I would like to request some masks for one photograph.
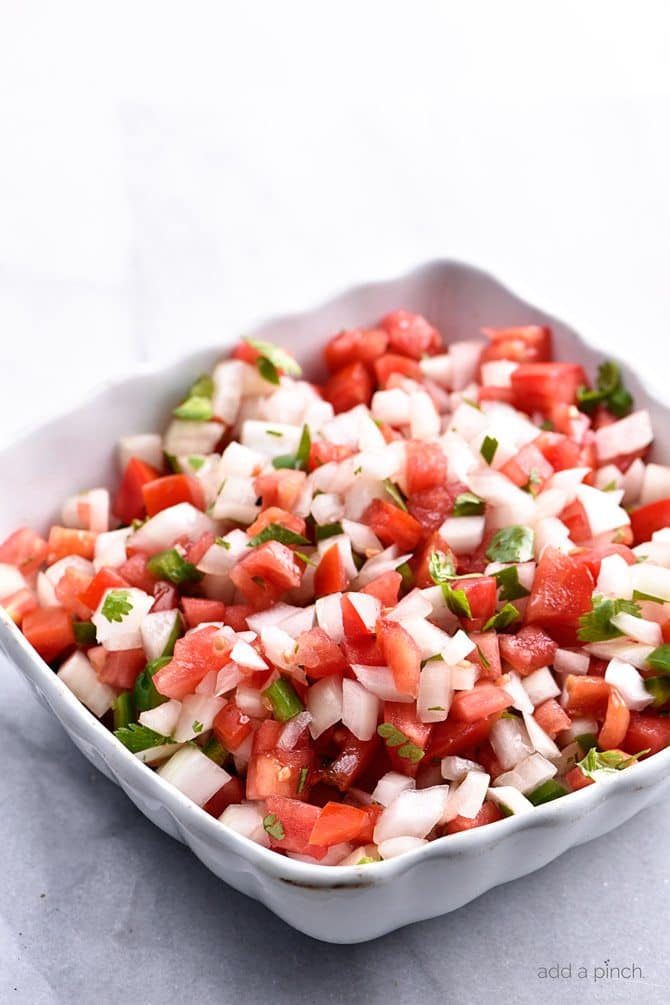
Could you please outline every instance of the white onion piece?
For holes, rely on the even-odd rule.
[[[207,673],[195,687],[195,693],[200,695],[215,696],[216,692],[216,685],[218,677],[218,671],[212,670]]]
[[[218,820],[232,830],[255,842],[267,848],[270,846],[270,839],[263,826],[264,812],[254,803],[249,802],[228,805]]]
[[[411,553],[399,555],[397,547],[393,545],[369,559],[362,567],[358,574],[357,583],[358,588],[362,588],[386,572],[395,570],[413,557]]]
[[[282,620],[279,627],[285,632],[295,639],[301,634],[310,630],[314,626],[315,614],[315,605],[312,604],[304,608],[296,608],[294,613]]]
[[[375,419],[393,426],[403,426],[410,423],[411,409],[410,396],[403,390],[399,388],[384,390],[379,390],[374,393],[371,404],[371,412]]]
[[[342,679],[336,675],[332,675],[319,680],[308,689],[306,707],[311,716],[309,727],[312,738],[316,739],[328,728],[341,720],[343,707],[343,700]]]
[[[269,625],[261,630],[261,642],[265,655],[271,663],[284,669],[293,669],[292,658],[295,647],[295,640],[287,633],[274,625]]]
[[[653,535],[654,540],[635,546],[632,550],[636,557],[642,562],[648,561],[652,564],[666,568],[670,568],[670,541],[665,540],[657,537],[658,532]]]
[[[216,416],[228,425],[233,425],[236,421],[241,401],[245,379],[245,364],[242,360],[229,359],[218,363],[212,373],[213,388],[212,403],[213,412]]]
[[[604,680],[616,688],[628,708],[639,712],[653,702],[653,696],[646,690],[642,676],[632,665],[615,658],[611,660],[606,669]]]
[[[423,618],[405,618],[399,623],[407,631],[420,650],[422,660],[441,654],[443,648],[449,641],[449,634]]]
[[[631,567],[634,590],[665,601],[670,601],[670,569],[659,567],[648,562],[644,562]]]
[[[602,559],[596,587],[596,592],[612,597],[626,599],[631,599],[633,594],[633,582],[631,568],[620,554],[607,555]]]
[[[372,801],[380,804],[385,807],[389,806],[403,791],[412,790],[416,789],[416,783],[415,779],[397,772],[391,771],[382,776],[378,781],[375,788],[372,793]]]
[[[311,505],[311,512],[316,523],[320,526],[335,523],[341,520],[344,514],[344,507],[341,499],[339,495],[335,493],[323,493],[313,498]]]
[[[454,755],[450,755],[443,758],[441,762],[441,772],[442,776],[449,781],[461,781],[469,771],[483,771],[482,766],[478,763],[462,757]]]
[[[118,458],[120,467],[123,472],[132,457],[142,460],[161,472],[163,464],[163,447],[161,435],[151,433],[146,433],[121,437],[118,443]]]
[[[584,479],[591,469],[587,467],[579,467],[556,471],[546,482],[545,490],[560,490],[565,494],[566,504],[571,503],[576,497],[578,487],[582,484]]]
[[[105,566],[116,567],[122,564],[127,559],[126,548],[126,541],[132,533],[132,527],[125,527],[97,535],[95,542],[93,566],[96,573]]]
[[[113,688],[99,680],[89,660],[82,652],[78,651],[68,658],[59,669],[57,675],[69,689],[93,714],[99,718],[105,714],[111,707],[118,692]]]
[[[384,861],[389,860],[418,849],[429,843],[426,839],[410,836],[398,836],[382,842],[378,845],[379,854]]]
[[[522,713],[525,725],[531,742],[538,755],[540,755],[550,761],[557,761],[561,755],[559,748],[547,733],[537,722],[531,714],[527,713]]]
[[[462,629],[458,629],[456,633],[447,640],[440,651],[443,659],[447,664],[454,665],[459,663],[475,650],[476,646]]]
[[[248,684],[241,682],[237,687],[235,695],[235,703],[242,713],[252,718],[263,718],[268,716],[268,709],[265,698],[260,690]],[[264,687],[269,686],[269,680]],[[231,690],[227,686],[226,691]],[[231,664],[228,666],[235,666]]]
[[[604,493],[589,485],[579,485],[576,491],[576,497],[582,504],[590,526],[591,532],[594,537],[598,535],[630,524],[630,518],[627,512],[619,505],[623,494],[617,490]]]
[[[217,475],[219,480],[218,485],[223,479],[233,476],[250,478],[261,470],[267,459],[263,453],[251,449],[236,441],[232,441],[224,450],[218,463]]]
[[[80,556],[74,555],[68,555],[57,561],[50,566],[45,570],[45,575],[49,581],[55,588],[58,584],[69,567],[85,576],[93,576],[94,570],[92,563],[88,560]],[[16,568],[12,566],[8,568]]]
[[[426,356],[419,361],[419,366],[424,376],[435,382],[444,388],[451,388],[453,376],[453,363],[449,352],[431,356]]]
[[[59,602],[56,596],[54,586],[50,581],[44,572],[40,571],[37,576],[36,583],[36,593],[38,604],[42,607],[59,606]],[[0,593],[0,600],[9,595]]]
[[[279,626],[283,621],[302,609],[282,602],[278,602],[271,607],[265,610],[251,614],[247,618],[247,624],[250,629],[260,635],[264,628],[271,626]]]
[[[502,768],[506,770],[513,768],[526,757],[533,753],[534,749],[524,724],[519,718],[512,717],[508,718],[502,718],[495,722],[491,729],[489,737],[492,748]]]
[[[165,760],[173,755],[181,748],[182,744],[170,743],[166,743],[137,752],[133,755],[142,763],[152,765]]]
[[[503,387],[511,388],[511,375],[517,368],[519,364],[510,360],[492,360],[481,364],[481,380],[482,386]]]
[[[377,845],[392,838],[409,836],[423,839],[443,817],[449,793],[449,785],[439,785],[420,790],[408,790],[401,792],[391,804],[382,811],[374,830],[374,840]]]
[[[346,535],[342,534],[331,537],[319,542],[317,546],[318,555],[322,556],[334,546],[338,548],[342,562],[345,575],[349,580],[354,580],[358,574],[357,568],[353,559],[351,541]]]
[[[357,613],[362,623],[368,631],[374,632],[377,621],[381,614],[381,603],[378,598],[370,594],[355,592],[349,592],[346,595]]]
[[[472,339],[451,342],[449,346],[449,355],[451,362],[451,385],[454,390],[461,390],[472,381],[476,379],[480,359],[484,343]]]
[[[377,537],[367,525],[351,520],[344,518],[340,521],[344,532],[350,539],[354,550],[364,555],[368,554],[373,555],[379,553],[383,550],[383,546]]]
[[[487,796],[489,800],[509,811],[512,815],[520,815],[532,811],[535,806],[515,787],[508,784],[489,788]]]
[[[281,455],[296,453],[302,433],[302,426],[292,425],[286,423],[254,420],[247,420],[242,423],[240,434],[240,441],[242,445],[262,454],[267,458],[274,458]]]
[[[614,423],[600,428],[595,431],[595,439],[599,462],[604,462],[620,454],[635,452],[649,445],[653,439],[653,433],[650,416],[647,410],[639,410]]]
[[[0,601],[1,601],[17,591],[25,588],[27,584],[23,576],[15,566],[4,563],[0,564]]]
[[[226,543],[213,543],[197,563],[197,569],[202,572],[215,575],[227,575],[240,558],[246,553],[249,542],[248,534],[239,529],[235,529],[226,534],[221,540]]]
[[[485,516],[465,516],[463,517],[448,517],[439,529],[439,533],[449,544],[453,552],[457,555],[467,554],[476,550],[482,542],[485,528]]]
[[[638,503],[643,484],[645,472],[645,465],[641,458],[636,458],[629,467],[623,476],[624,492],[623,503],[627,506]]]
[[[183,699],[181,712],[174,731],[174,738],[179,742],[185,742],[211,729],[216,716],[225,704],[224,699],[213,696],[193,694],[187,696]]]
[[[490,776],[482,770],[474,770],[468,772],[457,787],[451,789],[445,813],[443,817],[443,822],[447,822],[458,816],[473,819],[482,808],[489,786]]]
[[[634,642],[626,638],[616,638],[608,641],[587,644],[584,648],[592,655],[605,660],[616,658],[629,663],[639,669],[644,669],[647,664],[647,660],[654,647],[640,643]]]
[[[474,665],[468,665],[460,664],[450,668],[451,683],[453,690],[471,690],[476,682],[479,675],[479,668]]]
[[[253,646],[247,642],[238,640],[233,647],[230,656],[231,660],[241,666],[256,671],[268,669],[267,664]]]
[[[96,628],[97,641],[109,650],[119,650],[133,648],[138,648],[142,645],[141,626],[144,619],[153,605],[155,598],[141,590],[131,587],[122,589],[124,599],[130,608],[126,614],[119,614],[120,621],[110,621],[102,611],[110,593],[119,592],[109,589],[105,590],[98,606],[91,619]]]
[[[488,470],[484,472],[470,473],[466,480],[471,491],[488,502],[490,506],[487,515],[491,528],[498,529],[513,524],[533,525],[536,519],[536,503],[531,494],[523,491],[502,474],[492,470]]]
[[[183,455],[206,455],[211,454],[221,438],[223,431],[222,426],[217,422],[182,420],[174,418],[170,423],[163,439],[163,449],[166,454],[177,457]]]
[[[181,615],[177,609],[163,611],[159,611],[146,614],[141,621],[140,627],[141,643],[148,661],[153,661],[163,656],[164,652],[173,633],[177,621],[181,622]]]
[[[344,678],[342,682],[342,722],[359,740],[364,741],[370,740],[376,731],[379,712],[379,699],[368,691],[357,681]]]
[[[516,671],[510,671],[507,675],[507,679],[504,685],[505,690],[513,700],[513,707],[519,711],[532,713],[534,707],[523,685],[522,679]]]
[[[417,713],[421,722],[428,723],[440,722],[446,720],[453,696],[451,669],[441,660],[431,660],[424,665],[420,675],[417,705]]]
[[[311,723],[312,719],[311,713],[306,709],[294,716],[285,723],[281,732],[276,746],[280,749],[289,751],[294,749],[301,736]]]
[[[429,394],[422,390],[416,390],[410,396],[410,434],[413,439],[424,440],[438,436],[440,432],[440,417]]]
[[[256,518],[260,510],[256,503],[257,495],[252,481],[245,477],[235,476],[228,476],[223,483],[211,509],[212,516],[217,519],[225,519],[246,524],[252,523]]]
[[[432,605],[421,590],[414,588],[390,610],[385,615],[387,620],[399,621],[414,619],[423,619],[431,615],[433,611]],[[438,650],[433,650],[434,654]]]
[[[402,692],[396,687],[392,672],[388,666],[369,666],[352,664],[351,668],[357,680],[370,692],[385,701],[412,702],[413,697]]]
[[[169,700],[154,708],[141,712],[139,718],[141,725],[145,726],[164,736],[168,737],[172,736],[180,716],[182,707],[182,703],[174,698]]]
[[[228,663],[217,672],[214,693],[217,697],[226,694],[238,685],[245,675],[235,663]]]
[[[552,674],[548,667],[542,667],[535,670],[522,679],[522,685],[534,707],[536,707],[545,701],[560,694],[560,688],[558,687]]]
[[[596,719],[584,717],[572,719],[571,725],[559,733],[558,738],[561,747],[563,748],[581,736],[589,734],[597,735],[599,727]]]
[[[620,613],[611,618],[611,623],[625,635],[636,641],[657,647],[662,643],[663,639],[661,627],[658,623],[640,618],[624,612]]]
[[[541,558],[542,554],[547,547],[552,547],[566,553],[572,551],[575,547],[569,536],[569,529],[556,517],[548,517],[539,520],[535,526],[535,538],[534,549],[536,558]]]
[[[189,503],[183,502],[163,510],[151,518],[129,537],[127,543],[136,550],[152,555],[171,547],[178,538],[186,537],[191,541],[197,541],[204,533],[213,531],[215,525],[208,516]]]
[[[341,604],[342,593],[335,593],[317,599],[315,605],[316,619],[319,627],[323,629],[332,640],[338,643],[343,642],[344,634]]]
[[[550,517],[555,517],[559,515],[568,504],[570,500],[567,493],[561,489],[555,489],[549,488],[543,490],[536,498],[537,519],[540,520]]]
[[[641,487],[639,501],[641,505],[646,505],[650,503],[670,498],[670,466],[650,463],[645,466]]]
[[[368,418],[368,410],[365,405],[359,405],[335,416],[329,421],[323,424],[320,433],[321,437],[328,442],[343,445],[347,445],[358,442],[363,424]]]
[[[569,650],[560,648],[555,651],[553,662],[554,670],[560,673],[582,675],[588,673],[590,662],[588,654],[581,650]]]
[[[182,748],[158,769],[158,774],[165,780],[172,784],[199,806],[204,806],[215,793],[232,779],[230,774],[205,755],[197,746],[188,745]]]
[[[556,766],[539,753],[533,753],[523,760],[512,770],[503,773],[494,780],[491,793],[501,787],[511,786],[525,795],[555,776],[557,772]]]

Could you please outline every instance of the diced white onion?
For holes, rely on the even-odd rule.
[[[99,718],[105,714],[111,707],[117,695],[116,690],[99,680],[89,660],[83,653],[78,651],[66,660],[58,671],[58,676],[72,692],[93,714]]]
[[[528,696],[534,707],[536,707],[545,701],[560,694],[560,688],[558,687],[552,674],[548,667],[540,667],[522,679],[522,684]]]
[[[230,804],[219,817],[219,821],[226,826],[247,838],[265,847],[270,847],[270,839],[263,826],[264,814],[255,803]]]
[[[416,783],[415,779],[399,773],[392,771],[382,776],[378,781],[375,788],[372,793],[372,801],[380,804],[385,807],[389,806],[397,797],[403,791],[416,789]]]
[[[342,719],[343,701],[342,679],[336,675],[332,675],[319,680],[309,688],[307,695],[306,706],[311,716],[309,727],[313,739],[317,739],[323,732]]]
[[[152,709],[145,710],[140,713],[139,720],[140,724],[166,737],[171,737],[175,729],[180,717],[182,707],[182,703],[175,699],[171,699]]]
[[[368,691],[357,681],[345,678],[342,681],[342,722],[359,740],[364,741],[370,740],[376,731],[379,712],[379,699]]]
[[[169,640],[173,633],[176,621],[181,621],[181,616],[178,610],[159,611],[146,614],[141,621],[140,627],[141,643],[148,661],[153,661],[163,656]]]
[[[124,471],[132,457],[142,460],[160,471],[163,465],[163,447],[161,435],[152,433],[146,433],[121,437],[118,443],[118,455],[120,470]]]
[[[378,845],[392,838],[409,836],[420,838],[425,838],[443,817],[449,792],[449,785],[439,785],[420,790],[408,790],[401,792],[381,814],[374,829],[374,841]]]
[[[168,781],[199,806],[204,806],[214,794],[230,780],[231,775],[203,753],[197,746],[187,745],[181,749],[163,765],[158,769],[158,773],[164,780]]]
[[[417,705],[417,713],[421,722],[428,723],[440,722],[446,720],[453,696],[452,679],[452,671],[443,660],[431,660],[424,665],[420,675]]]
[[[653,439],[653,433],[650,416],[647,410],[639,410],[614,423],[601,427],[595,431],[596,447],[600,463],[622,454],[635,452],[649,445]]]
[[[534,749],[522,720],[514,717],[500,719],[493,724],[489,737],[492,748],[502,768],[506,770],[512,769],[526,757],[533,753]]]
[[[447,541],[453,552],[457,555],[467,554],[476,550],[482,542],[485,528],[485,516],[464,516],[462,517],[448,517],[441,526],[439,530],[440,535]]]
[[[225,704],[224,699],[213,696],[193,694],[187,696],[183,699],[181,712],[174,731],[174,738],[179,742],[186,742],[211,729],[216,716]]]
[[[392,672],[388,666],[368,666],[356,664],[352,664],[352,669],[357,680],[369,691],[384,701],[410,702],[414,700],[412,696],[399,691],[395,683]]]
[[[653,700],[653,696],[646,690],[642,676],[632,665],[615,658],[610,661],[605,671],[605,681],[616,688],[628,708],[633,710],[640,711],[649,705]]]
[[[197,541],[204,533],[213,531],[214,523],[208,516],[189,503],[182,502],[161,511],[152,517],[128,538],[127,544],[132,545],[133,549],[152,555],[170,548],[178,538],[186,538],[191,541]]]

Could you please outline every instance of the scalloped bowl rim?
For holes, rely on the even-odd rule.
[[[600,782],[538,807],[526,814],[508,817],[479,828],[442,837],[392,859],[359,866],[326,866],[291,859],[262,846],[220,823],[131,753],[78,699],[33,649],[5,611],[0,606],[0,632],[5,640],[4,648],[19,671],[49,697],[49,705],[59,720],[86,733],[108,767],[145,790],[148,785],[182,825],[195,828],[210,840],[228,849],[274,878],[309,888],[356,888],[384,884],[409,871],[425,859],[456,857],[465,852],[496,845],[516,832],[540,828],[552,819],[574,821],[587,816],[613,793],[645,789],[660,781],[670,767],[670,746],[604,782]],[[220,343],[157,361],[145,361],[126,367],[83,392],[65,409],[54,409],[19,432],[11,445],[30,438],[38,431],[47,431],[50,421],[63,418],[92,403],[106,390],[142,376],[158,375],[177,363],[186,363],[195,356],[222,352]],[[344,289],[309,308],[261,319],[245,328],[251,332],[267,324],[288,322],[349,293],[388,282],[409,279],[439,267],[460,267],[491,280],[516,297],[523,299],[488,272],[455,259],[436,259],[400,275],[386,276]],[[663,394],[650,380],[638,378],[650,398],[663,405]],[[594,351],[599,351],[596,343],[578,333],[581,344]],[[0,450],[11,444],[0,441]]]

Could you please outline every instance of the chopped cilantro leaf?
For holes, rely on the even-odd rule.
[[[480,453],[489,466],[493,460],[499,444],[496,438],[486,435],[483,440],[480,449]]]
[[[429,564],[429,574],[431,578],[436,585],[442,584],[455,577],[456,572],[453,558],[449,555],[441,551],[437,550],[430,555]]]
[[[133,605],[130,601],[130,594],[128,590],[120,589],[110,590],[105,598],[101,611],[102,616],[106,618],[109,622],[116,622],[120,623],[133,610]]]
[[[623,612],[639,617],[641,613],[639,605],[633,601],[622,599],[612,599],[597,595],[592,598],[592,610],[582,615],[579,620],[578,639],[583,642],[597,642],[610,640],[619,637],[625,634],[612,624],[612,618]]]
[[[470,516],[483,514],[485,510],[485,501],[471,492],[466,492],[457,496],[454,503],[453,516],[458,517]]]
[[[598,774],[612,774],[633,764],[642,756],[650,752],[649,748],[641,751],[635,755],[629,756],[619,750],[598,751],[596,747],[592,747],[581,761],[577,765],[586,777],[598,779]]]
[[[532,529],[523,525],[511,525],[500,530],[493,536],[485,555],[491,562],[512,563],[525,562],[531,560],[533,556],[534,541],[535,535]]]
[[[256,535],[249,540],[247,547],[256,547],[268,541],[276,541],[285,545],[300,545],[309,544],[308,539],[301,535],[277,523],[271,523]]]
[[[452,588],[449,583],[445,582],[440,584],[445,600],[450,611],[458,617],[472,618],[472,613],[469,601],[465,590]]]
[[[530,596],[530,591],[521,584],[519,578],[518,570],[515,565],[511,565],[493,574],[497,584],[500,600],[505,601],[511,601],[525,597]]]
[[[317,525],[315,529],[315,537],[317,542],[327,539],[330,537],[342,534],[343,530],[341,523],[337,522],[319,526]]]
[[[519,618],[519,610],[512,603],[506,603],[503,608],[488,620],[483,627],[484,632],[491,630],[502,631]]]
[[[670,675],[670,644],[665,643],[659,646],[650,653],[647,659],[648,665],[659,673],[665,675]]]
[[[136,723],[130,723],[130,724],[114,731],[114,735],[133,753],[137,753],[158,746],[165,744],[171,744],[175,742],[172,738],[164,736],[149,728]]]
[[[204,727],[202,722],[198,720],[194,720],[192,724],[192,728],[193,732],[197,734],[202,732]]]
[[[394,501],[397,506],[402,510],[406,512],[408,511],[405,499],[397,485],[387,478],[383,482],[384,488]]]
[[[408,760],[413,763],[418,763],[425,755],[423,750],[417,745],[410,741],[406,735],[390,723],[384,722],[378,726],[377,732],[385,741],[388,746],[396,749],[399,756]]]
[[[267,814],[263,819],[263,827],[268,834],[276,840],[283,840],[285,836],[285,832],[282,824],[278,817],[274,814]]]

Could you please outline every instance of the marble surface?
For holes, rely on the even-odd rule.
[[[0,440],[67,402],[74,391],[138,360],[228,340],[258,317],[303,307],[352,282],[395,273],[433,256],[455,256],[489,268],[520,293],[595,336],[613,352],[635,340],[641,372],[655,377],[666,358],[670,260],[668,10],[663,0],[546,4],[343,2],[331,9],[294,0],[254,5],[45,2],[4,4],[0,41]],[[600,843],[575,850],[535,875],[490,893],[456,913],[354,948],[313,943],[211,877],[186,851],[149,825],[114,787],[91,769],[5,663],[0,663],[0,848],[0,1001],[72,1005],[164,1001],[189,995],[203,1001],[423,1002],[430,996],[477,1005],[505,996],[520,1002],[668,1002],[670,974],[663,923],[667,915],[670,809],[653,807]],[[604,966],[638,966],[643,978],[579,978],[577,968]],[[572,976],[539,978],[540,967],[572,966]]]

